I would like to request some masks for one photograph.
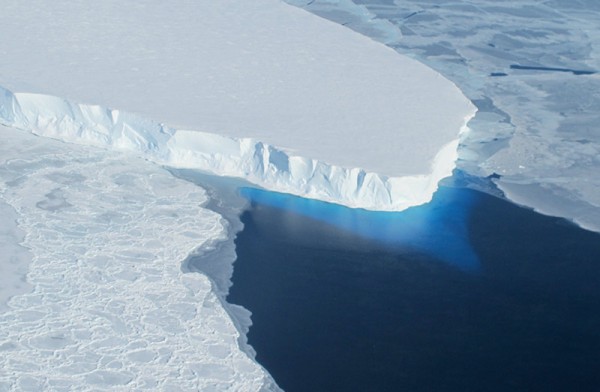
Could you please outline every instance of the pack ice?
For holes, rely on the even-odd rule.
[[[252,352],[244,345],[239,324],[230,316],[231,309],[214,289],[208,277],[198,273],[182,273],[182,261],[197,247],[205,250],[227,237],[226,222],[216,213],[201,206],[208,200],[204,190],[186,181],[180,180],[153,164],[138,158],[87,146],[70,145],[0,126],[3,142],[0,146],[0,207],[9,206],[16,212],[19,227],[25,234],[21,246],[0,241],[0,265],[10,265],[7,255],[16,255],[28,270],[27,276],[28,290],[8,286],[22,277],[10,271],[2,275],[1,299],[10,298],[0,311],[0,391],[62,391],[199,390],[206,391],[239,390],[256,391],[277,389],[268,373],[253,360]]]

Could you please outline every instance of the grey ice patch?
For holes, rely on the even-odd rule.
[[[17,173],[29,173],[36,172],[42,169],[53,168],[62,168],[66,165],[64,161],[57,158],[47,158],[43,159],[37,160],[13,159],[6,163],[6,167],[10,170]]]
[[[32,338],[29,343],[34,347],[40,349],[55,350],[62,349],[71,344],[72,344],[72,340],[69,337],[62,333],[48,333]]]
[[[87,383],[91,384],[108,386],[113,385],[125,385],[129,383],[133,378],[133,374],[126,372],[121,372],[101,370],[97,370],[89,374],[85,377]]]
[[[74,206],[68,202],[64,196],[64,193],[61,189],[57,188],[50,192],[45,195],[46,199],[36,203],[36,207],[48,211],[53,212],[58,211],[62,209],[68,208]]]
[[[134,362],[140,362],[147,363],[151,362],[156,358],[156,354],[150,350],[138,350],[140,351],[135,351],[130,353],[127,355],[128,359]]]
[[[0,226],[0,314],[4,311],[7,303],[11,297],[30,291],[32,287],[26,282],[26,277],[32,256],[29,250],[20,245],[24,238],[24,233],[18,228],[17,223],[18,216],[14,209],[9,205],[4,203],[0,199],[0,218],[2,223]]]
[[[18,347],[11,341],[5,341],[7,342],[0,343],[0,351],[9,351],[13,350]]]
[[[49,174],[45,176],[50,180],[59,184],[68,185],[77,183],[81,183],[85,181],[86,177],[78,173],[68,172],[54,172]]]
[[[125,186],[131,186],[135,185],[135,180],[136,180],[135,176],[128,174],[120,174],[113,177],[113,180],[116,185]]]

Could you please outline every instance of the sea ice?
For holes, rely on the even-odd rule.
[[[30,285],[26,282],[25,277],[28,270],[31,255],[28,250],[20,245],[23,240],[24,234],[22,230],[18,228],[17,223],[18,216],[11,206],[3,202],[0,195],[0,220],[2,223],[0,226],[0,313],[6,310],[6,302],[12,296],[27,292],[31,290]]]
[[[220,295],[216,294],[209,279],[201,273],[182,273],[182,263],[195,248],[224,239],[225,228],[219,215],[202,207],[208,198],[200,187],[176,178],[156,165],[130,155],[83,146],[69,145],[0,126],[0,135],[4,141],[0,146],[0,198],[6,204],[0,205],[1,215],[18,219],[19,227],[26,235],[10,244],[13,248],[21,241],[31,260],[23,260],[31,290],[8,293],[9,287],[2,286],[2,301],[9,294],[13,295],[0,313],[0,390],[66,390],[76,385],[78,390],[222,390],[229,389],[255,391],[276,388],[269,375],[247,353],[250,349],[241,346],[240,333]],[[16,274],[3,275],[3,279],[21,281],[23,270]],[[9,222],[2,225],[4,234],[16,235]],[[5,215],[6,206],[13,208],[12,215]],[[5,250],[4,237],[0,235],[0,246]]]

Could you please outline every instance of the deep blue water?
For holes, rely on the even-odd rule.
[[[242,194],[253,202],[242,218],[245,227],[236,240],[238,259],[234,265],[233,284],[227,301],[242,305],[254,313],[248,339],[257,352],[257,360],[268,369],[281,387],[291,391],[600,391],[600,235],[580,229],[560,219],[542,216],[494,197],[468,189],[442,188],[430,204],[397,214],[371,213],[248,188]]]

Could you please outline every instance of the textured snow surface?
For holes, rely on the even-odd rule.
[[[11,206],[3,202],[0,197],[0,306],[0,313],[6,310],[6,304],[9,298],[12,296],[30,291],[32,287],[25,281],[25,276],[28,270],[31,255],[29,251],[20,245],[25,234],[17,226],[17,214]]]
[[[207,277],[199,273],[182,273],[182,263],[196,247],[206,248],[226,237],[225,223],[219,215],[202,207],[208,198],[200,187],[176,178],[152,164],[131,156],[83,146],[72,146],[48,139],[35,137],[18,130],[1,127],[0,201],[14,209],[20,227],[26,234],[22,245],[28,249],[32,258],[27,277],[32,291],[10,298],[7,311],[0,313],[0,390],[93,390],[232,390],[257,391],[273,385],[268,374],[240,349],[239,332]]]
[[[479,112],[469,124],[471,131],[460,143],[458,167],[477,176],[500,175],[495,181],[510,200],[535,208],[539,212],[568,218],[585,228],[600,231],[600,42],[600,2],[593,0],[510,1],[482,0],[426,1],[418,0],[354,0],[355,4],[349,5],[343,1],[317,0],[286,0],[310,11],[329,18],[390,44],[394,48],[426,63],[457,84],[477,106]],[[382,38],[382,33],[369,31],[370,20],[378,20],[380,25],[387,21],[401,31],[402,37],[391,42]],[[355,14],[357,9],[363,9],[366,16],[361,19],[338,16]]]
[[[237,138],[250,138],[283,151],[288,156],[303,157],[307,160],[294,168],[294,173],[304,172],[321,177],[321,170],[312,171],[312,161],[337,169],[323,183],[345,176],[357,178],[360,186],[362,176],[355,168],[379,175],[372,186],[394,198],[397,188],[385,190],[374,183],[387,177],[430,176],[435,159],[444,147],[457,142],[459,132],[474,112],[474,107],[452,83],[430,68],[362,35],[277,0],[198,2],[179,2],[176,7],[167,2],[147,1],[137,2],[105,1],[91,5],[85,1],[27,2],[9,0],[4,2],[0,20],[0,54],[0,85],[16,93],[37,93],[65,98],[72,102],[98,105],[103,108],[114,108],[181,129],[188,129]],[[313,179],[301,175],[291,180],[300,188]],[[411,195],[421,203],[427,201],[434,186],[421,195]],[[436,161],[449,173],[454,166],[453,160]],[[278,179],[268,183],[285,192],[288,185]],[[314,189],[293,192],[303,195],[317,194]],[[327,191],[330,200],[338,198],[337,191]],[[56,111],[58,121],[68,114]]]

